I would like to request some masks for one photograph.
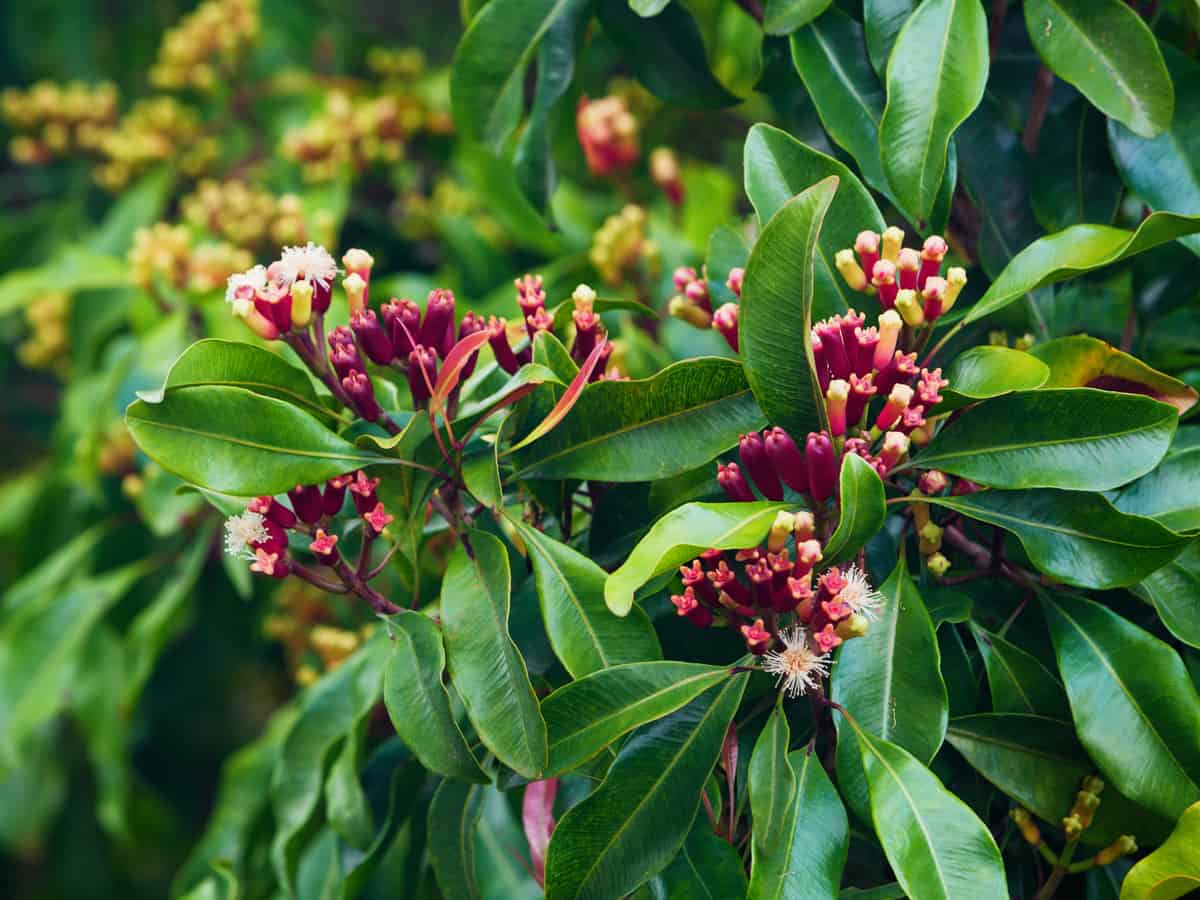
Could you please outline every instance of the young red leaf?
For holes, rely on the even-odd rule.
[[[526,437],[509,449],[510,453],[528,445],[542,437],[550,431],[565,418],[580,396],[598,362],[607,343],[607,339],[601,339],[581,366],[579,371],[562,396],[543,421],[536,426]]]

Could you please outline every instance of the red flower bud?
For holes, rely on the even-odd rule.
[[[370,379],[364,371],[353,371],[343,377],[341,382],[344,389],[351,399],[358,414],[368,422],[374,422],[381,416],[382,410],[375,398],[372,384]]]
[[[361,515],[371,511],[378,502],[376,490],[380,482],[379,478],[368,478],[363,470],[359,470],[355,473],[354,478],[348,486],[357,511]]]
[[[297,522],[296,514],[270,496],[261,496],[253,499],[248,505],[248,511],[257,513],[284,529],[292,528]]]
[[[703,279],[697,278],[686,285],[683,294],[692,302],[707,312],[712,313],[712,307],[707,284]]]
[[[693,267],[680,266],[675,269],[673,273],[673,283],[676,290],[681,294],[685,291],[688,284],[696,279],[697,275],[696,271]]]
[[[799,493],[807,493],[809,489],[808,474],[804,458],[794,441],[782,428],[775,427],[765,432],[764,445],[767,456],[776,473],[790,488]]]
[[[420,334],[420,344],[432,349],[443,359],[453,344],[454,334],[455,298],[451,291],[443,289],[436,289],[429,294],[426,306],[424,318]]]
[[[761,435],[757,433],[741,434],[739,441],[739,451],[742,462],[754,483],[766,498],[772,500],[783,500],[783,491],[779,479],[766,454],[765,446]]]
[[[843,340],[840,324],[840,317],[835,316],[816,324],[815,329],[820,338],[826,359],[835,379],[846,379],[851,373],[853,368]]]
[[[809,493],[817,503],[825,502],[834,492],[837,476],[837,463],[834,453],[832,442],[827,433],[809,433],[806,442],[805,456],[809,477]]]
[[[458,340],[460,341],[487,328],[486,322],[481,317],[477,316],[471,311],[467,311],[459,325]],[[478,350],[470,356],[468,361],[461,370],[460,379],[464,381],[472,374],[476,366],[478,358]]]
[[[320,561],[328,565],[335,565],[340,555],[336,549],[338,541],[338,536],[328,534],[323,530],[318,528],[313,539],[310,543],[309,549],[317,556]]]
[[[523,316],[527,318],[540,310],[545,310],[545,295],[542,276],[525,274],[522,278],[513,280],[517,291],[517,300]]]
[[[875,426],[879,431],[887,431],[898,421],[912,399],[914,394],[913,389],[907,385],[896,384],[891,389],[886,402],[876,419]]]
[[[506,328],[507,324],[505,319],[493,316],[488,320],[489,342],[498,366],[511,375],[519,369],[520,364],[513,352],[508,340]]]
[[[542,331],[551,332],[553,324],[553,319],[544,307],[540,307],[532,314],[525,317],[526,330],[531,342],[538,332]]]
[[[849,380],[850,391],[846,407],[846,419],[851,426],[859,424],[870,400],[877,392],[873,374],[868,374],[861,378],[853,373]]]
[[[381,326],[375,312],[368,308],[352,316],[351,325],[353,330],[368,357],[377,364],[386,365],[390,363],[394,355],[392,342]]]
[[[362,514],[365,521],[375,534],[381,534],[387,525],[394,521],[394,517],[386,513],[384,506],[380,501],[368,513]]]
[[[301,520],[308,524],[314,524],[320,520],[324,512],[321,492],[318,487],[311,485],[298,485],[287,492],[294,510]]]
[[[887,259],[881,259],[873,265],[871,282],[877,290],[881,306],[886,310],[891,309],[894,305],[895,298],[900,286],[896,280],[896,265]]]
[[[419,335],[421,315],[420,307],[413,300],[393,298],[382,307],[381,311],[384,325],[392,343],[395,357],[405,358],[415,346]]]
[[[735,267],[730,269],[726,284],[730,291],[732,292],[739,298],[741,297],[745,270],[741,267]]]
[[[873,273],[875,264],[879,259],[879,234],[868,230],[860,232],[856,238],[854,248],[858,255],[861,262],[861,267],[865,273]]]
[[[946,489],[949,483],[949,478],[945,473],[939,470],[930,470],[921,473],[918,479],[918,488],[920,492],[926,495],[932,495],[939,494]]]
[[[938,276],[931,276],[927,279],[922,292],[924,317],[929,321],[935,320],[943,314],[947,285],[946,280]]]
[[[832,375],[825,343],[821,338],[815,327],[810,334],[810,343],[814,358],[814,365],[819,385],[823,394],[827,388],[833,376]]]
[[[771,635],[764,627],[763,619],[755,619],[753,625],[743,625],[739,628],[746,641],[748,650],[756,655],[764,654],[771,643]]]
[[[347,487],[354,481],[353,475],[343,475],[332,478],[327,481],[322,497],[323,512],[327,515],[333,516],[340,512],[343,505]]]
[[[739,337],[738,330],[739,308],[737,304],[730,302],[721,306],[713,315],[712,324],[723,336],[733,351],[737,352],[739,348]]]
[[[719,464],[717,478],[719,484],[731,500],[738,502],[749,502],[756,499],[740,469],[736,463],[727,464]]]
[[[271,552],[261,549],[255,550],[256,560],[250,564],[250,571],[261,573],[277,579],[285,578],[289,573],[289,567],[287,561],[281,558],[282,554],[278,552]]]
[[[408,362],[407,378],[414,404],[414,408],[421,409],[427,404],[431,396],[433,386],[436,382],[437,372],[437,357],[433,350],[424,346],[419,346],[409,353]]]
[[[946,241],[938,235],[933,235],[925,240],[921,254],[921,263],[917,285],[917,289],[923,289],[928,278],[939,275],[941,266],[948,249]]]
[[[896,268],[900,289],[914,290],[917,288],[918,274],[921,264],[921,258],[917,251],[911,248],[905,248],[900,251]]]

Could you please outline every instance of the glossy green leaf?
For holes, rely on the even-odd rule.
[[[1080,223],[1110,224],[1115,216],[1123,190],[1123,185],[1107,149],[1104,116],[1084,100],[1080,99],[1057,115],[1048,115],[1038,141],[1035,164],[1032,169],[1034,212],[1047,231],[1052,232]]]
[[[608,574],[590,559],[572,548],[521,522],[513,521],[528,550],[534,573],[546,632],[558,658],[574,679],[616,665],[660,659],[662,654],[654,628],[643,610],[634,608],[624,618],[614,616],[604,603],[604,587]]]
[[[778,512],[787,508],[787,504],[757,501],[745,503],[691,503],[678,507],[659,519],[633,549],[624,563],[608,576],[604,589],[605,601],[609,609],[619,616],[627,615],[632,607],[635,591],[657,576],[672,571],[706,549],[740,549],[757,545],[766,535]]]
[[[839,178],[831,175],[791,199],[770,219],[755,245],[746,268],[739,314],[739,344],[747,379],[763,411],[769,419],[794,435],[822,429],[825,419],[825,406],[812,373],[815,369],[810,340],[813,319],[815,256],[823,220],[838,188]]]
[[[979,0],[925,0],[908,19],[897,37],[889,60],[886,82],[887,101],[880,124],[879,141],[883,170],[896,198],[921,221],[930,216],[947,167],[948,145],[953,133],[981,102],[988,71],[987,22]]]
[[[1062,683],[1033,656],[1000,636],[972,623],[971,629],[987,672],[993,709],[997,713],[1018,713],[1038,715],[1065,721],[1070,719],[1070,710]]]
[[[1173,819],[1200,797],[1200,701],[1178,654],[1167,645],[1105,607],[1084,598],[1061,596],[1042,600],[1079,739],[1106,779],[1150,810]]]
[[[1197,401],[1197,391],[1188,385],[1152,368],[1137,358],[1093,337],[1086,335],[1074,335],[1035,345],[1030,352],[1049,367],[1050,375],[1044,386],[1048,388],[1073,387],[1094,387],[1107,390],[1146,395],[1176,407],[1181,414],[1188,411]]]
[[[393,647],[384,675],[384,700],[393,726],[400,737],[425,767],[448,778],[484,782],[488,780],[469,748],[454,716],[448,691],[442,680],[445,660],[441,636],[435,624],[425,615],[412,612],[390,617],[386,623]]]
[[[507,551],[499,538],[478,529],[467,532],[474,556],[470,556],[460,544],[451,555],[442,584],[441,603],[443,634],[452,681],[481,740],[506,764],[529,779],[538,776],[546,766],[546,730],[523,658],[509,634],[510,589],[511,583]]]
[[[1114,119],[1108,122],[1109,145],[1122,178],[1153,210],[1200,211],[1200,71],[1200,64],[1171,45],[1165,43],[1161,48],[1174,85],[1175,95],[1175,112],[1166,130],[1153,139],[1141,137]],[[1200,236],[1192,235],[1181,240],[1195,253],[1200,253]]]
[[[984,345],[971,348],[957,356],[947,369],[945,376],[952,386],[942,390],[943,402],[936,407],[939,413],[959,408],[980,400],[1003,395],[1015,391],[1032,390],[1043,386],[1051,374],[1046,364],[1029,353],[999,346]]]
[[[1166,842],[1131,868],[1121,887],[1120,900],[1173,900],[1200,888],[1200,855],[1196,852],[1200,844],[1200,803],[1195,803],[1185,810]]]
[[[651,17],[656,15],[662,11],[668,4],[671,0],[629,0],[629,5],[632,10],[642,17]]]
[[[1143,137],[1152,137],[1164,130],[1171,121],[1174,107],[1174,91],[1155,38],[1138,13],[1120,0],[1028,0],[1023,7],[1029,35],[1040,56],[1055,74],[1077,87],[1091,103],[1108,116],[1121,122]]]
[[[809,24],[823,14],[830,5],[833,0],[767,0],[763,17],[763,29],[768,35],[785,36]]]
[[[963,322],[968,324],[998,311],[1032,290],[1114,263],[1180,237],[1200,232],[1200,216],[1184,216],[1171,213],[1157,212],[1144,219],[1134,232],[1102,225],[1078,225],[1037,240],[1020,251],[994,280],[982,298],[968,310]]]
[[[1200,530],[1200,447],[1168,454],[1154,470],[1116,492],[1110,498],[1116,508],[1127,513],[1152,517],[1173,531],[1194,533]]]
[[[1005,900],[1009,897],[1003,862],[990,832],[965,803],[945,788],[940,780],[906,750],[867,731],[855,727],[854,731],[870,791],[870,805],[876,833],[895,875],[909,896],[945,900],[969,897],[979,900]]]
[[[570,0],[491,0],[470,23],[457,48],[452,66],[450,85],[455,125],[467,136],[499,147],[515,127],[520,117],[525,71],[545,33],[570,4]]]
[[[56,291],[70,293],[128,286],[130,279],[129,268],[124,258],[117,258],[105,253],[99,253],[80,245],[70,245],[59,252],[44,265],[7,272],[0,278],[0,314],[8,314],[25,306],[39,296]]]
[[[1103,589],[1132,585],[1177,556],[1187,540],[1151,519],[1123,514],[1100,495],[1080,492],[1038,489],[1018,491],[986,491],[958,497],[931,497],[928,501],[958,512],[970,518],[1001,527],[1015,535],[1037,568],[1063,582],[1076,586]]]
[[[823,566],[836,564],[853,557],[883,525],[887,510],[883,483],[875,469],[858,455],[848,454],[843,459],[839,479],[838,501],[841,513],[837,526],[823,547]]]
[[[746,193],[755,209],[760,227],[765,227],[772,217],[796,195],[829,176],[838,176],[838,187],[821,226],[817,241],[813,287],[812,315],[816,320],[863,304],[864,296],[849,289],[835,267],[835,254],[842,249],[852,247],[859,231],[866,229],[882,231],[886,225],[871,195],[855,175],[842,163],[803,144],[779,129],[760,123],[750,129],[744,149],[744,177]]]
[[[1044,389],[1018,392],[991,399],[965,411],[941,430],[911,463],[918,468],[938,469],[995,487],[1010,488],[1048,487],[1098,491],[1118,487],[1152,470],[1169,448],[1178,420],[1176,409],[1146,397],[1116,394],[1092,389]]]
[[[351,851],[361,852],[369,846],[374,836],[375,828],[368,802],[359,780],[359,769],[362,762],[365,727],[367,723],[363,720],[357,723],[350,731],[338,751],[325,782],[325,813],[328,826]]]
[[[885,601],[865,636],[845,643],[839,651],[831,682],[831,697],[849,711],[860,727],[910,751],[922,760],[930,761],[942,743],[948,716],[948,698],[940,670],[940,654],[932,622],[902,557],[885,583],[878,588]],[[861,817],[867,819],[868,795],[853,732],[841,728],[837,749],[837,775],[848,805]]]
[[[715,834],[706,816],[697,815],[692,828],[675,858],[657,878],[670,900],[712,900],[723,897],[742,898],[746,895],[747,883],[742,861],[738,853],[729,842]]]
[[[472,497],[493,510],[500,508],[504,500],[504,491],[499,467],[500,429],[495,434],[496,441],[490,446],[485,446],[477,453],[463,459],[461,468],[463,484]]]
[[[806,900],[810,898],[836,896],[846,858],[849,836],[847,815],[838,794],[816,755],[805,750],[787,753],[788,731],[782,709],[776,709],[756,744],[749,775],[754,829],[753,833],[751,878],[746,900]]]
[[[627,0],[597,0],[597,15],[606,33],[621,50],[626,65],[649,91],[667,103],[692,108],[724,107],[736,103],[737,99],[722,86],[709,69],[703,41],[697,23],[685,6],[679,2],[669,3],[653,18],[643,18],[631,10]]]
[[[668,477],[705,463],[736,444],[739,434],[761,428],[764,422],[740,364],[728,359],[705,357],[675,363],[648,379],[628,381],[601,381],[588,385],[562,422],[535,443],[515,454],[518,478],[574,478],[607,481],[642,481]]]
[[[359,450],[326,428],[321,422],[292,404],[235,387],[203,386],[171,390],[160,403],[134,402],[126,412],[126,424],[139,447],[160,465],[188,481],[213,490],[243,496],[279,494],[300,484],[319,484],[332,477],[360,467],[389,462],[386,457]]]
[[[672,713],[702,693],[730,676],[728,667],[669,661],[650,661],[625,664],[597,671],[561,687],[542,700],[542,713],[546,721],[549,741],[549,774],[557,774],[571,770],[595,756],[623,735],[637,727]]]
[[[1146,577],[1142,582],[1130,588],[1135,594],[1154,605],[1163,623],[1175,637],[1193,647],[1200,649],[1200,542],[1193,541],[1173,560]]]
[[[448,780],[441,783],[434,794],[428,813],[426,839],[430,862],[443,896],[457,900],[482,900],[476,870],[476,848],[475,833],[481,817],[484,790],[480,785]]]
[[[917,5],[916,0],[863,0],[863,14],[866,44],[871,65],[880,77],[885,77],[888,62],[896,39],[908,18]]]
[[[605,351],[605,339],[601,338],[579,367],[571,381],[545,416],[526,434],[511,447],[509,452],[517,451],[539,440],[559,425],[575,406],[580,399]]]
[[[1054,828],[1059,828],[1064,814],[1069,809],[1084,777],[1096,773],[1096,769],[1080,745],[1070,722],[1036,715],[1009,713],[987,713],[951,719],[946,740],[989,782]],[[1149,842],[1165,830],[1165,821],[1141,810],[1120,794],[1112,784],[1107,784],[1092,824],[1083,834],[1084,843],[1094,846],[1105,846],[1121,834],[1136,831],[1140,840]]]
[[[387,657],[387,640],[380,635],[317,682],[306,692],[299,714],[283,742],[270,782],[269,790],[276,827],[271,844],[271,860],[277,877],[286,890],[294,890],[300,858],[305,842],[305,829],[315,815],[321,799],[326,764],[347,736],[370,712],[381,696],[383,670]]]
[[[326,422],[339,419],[338,415],[319,401],[310,378],[276,354],[247,343],[208,339],[194,343],[172,364],[162,389],[140,392],[139,396],[149,404],[161,403],[166,391],[185,386],[217,386],[236,387],[289,402]]]
[[[742,673],[705,692],[674,713],[639,730],[626,742],[599,788],[563,816],[551,837],[546,866],[547,900],[604,900],[629,893],[672,861],[687,835],[700,804],[700,793],[718,757],[725,734],[745,690],[747,674]]]

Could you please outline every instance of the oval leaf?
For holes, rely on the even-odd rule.
[[[687,835],[700,804],[700,794],[720,753],[725,733],[745,691],[746,672],[710,689],[673,714],[644,727],[626,742],[599,788],[562,817],[551,839],[546,867],[547,900],[606,900],[629,893],[672,861]]]
[[[547,724],[550,756],[548,772],[553,775],[571,770],[595,756],[623,735],[639,726],[672,713],[705,691],[730,676],[730,668],[671,661],[652,661],[627,664],[601,670],[569,683],[550,694],[542,703],[542,712]]]
[[[430,861],[439,887],[443,896],[471,900],[480,900],[481,896],[476,870],[475,834],[482,814],[484,789],[479,785],[447,780],[439,785],[430,803],[427,819],[426,842]]]
[[[1174,531],[1194,533],[1200,529],[1200,447],[1196,447],[1167,455],[1158,467],[1141,478],[1116,492],[1110,498],[1116,508],[1126,513],[1151,517]]]
[[[825,12],[833,0],[767,0],[763,18],[763,29],[768,35],[785,36],[808,24]]]
[[[862,458],[854,454],[847,454],[843,459],[839,479],[839,506],[841,513],[836,529],[825,544],[823,550],[823,565],[831,565],[852,558],[883,525],[886,514],[884,486],[876,470]]]
[[[1000,713],[1022,713],[1044,716],[1062,721],[1070,720],[1070,712],[1065,691],[1061,682],[1034,657],[1002,637],[972,623],[971,628],[986,668],[994,712]]]
[[[745,375],[760,406],[769,419],[794,435],[824,428],[825,408],[818,386],[810,373],[816,370],[809,339],[812,326],[815,259],[818,235],[840,181],[833,175],[794,197],[771,218],[755,245],[746,268],[739,315],[739,347],[745,363]]]
[[[540,775],[546,764],[546,730],[523,658],[509,634],[510,576],[507,552],[501,540],[486,532],[473,530],[468,533],[474,556],[459,545],[451,555],[442,584],[441,607],[448,664],[454,685],[481,740],[506,764],[529,779]]]
[[[1193,647],[1200,649],[1200,542],[1193,541],[1178,557],[1150,575],[1132,589],[1135,594],[1154,605],[1162,622],[1175,637]]]
[[[689,503],[675,509],[658,520],[638,543],[623,564],[607,577],[604,590],[606,605],[618,616],[627,615],[633,604],[635,591],[650,580],[687,562],[706,549],[738,549],[754,546],[765,537],[778,512],[786,508],[786,504],[758,501],[745,503]]]
[[[1200,802],[1187,807],[1170,836],[1164,844],[1132,867],[1121,886],[1120,900],[1172,900],[1200,888],[1200,855],[1195,851],[1200,845]]]
[[[936,409],[941,413],[968,405],[976,401],[1003,395],[1014,391],[1031,390],[1042,387],[1050,376],[1050,368],[1034,355],[1006,347],[985,345],[974,347],[957,356],[948,369],[946,378],[953,387],[943,390],[943,401]]]
[[[896,39],[908,18],[917,5],[916,0],[864,0],[863,13],[865,36],[869,58],[874,69],[882,78],[886,73],[887,65]]]
[[[1173,819],[1200,797],[1200,701],[1178,654],[1166,644],[1101,605],[1079,597],[1043,597],[1043,605],[1080,740],[1107,780],[1154,812]]]
[[[947,168],[948,146],[952,134],[981,102],[988,72],[987,22],[979,0],[925,0],[909,18],[897,37],[888,65],[886,82],[887,100],[880,125],[879,140],[883,170],[896,198],[922,222],[930,216]]]
[[[989,400],[967,410],[945,427],[911,464],[919,468],[938,469],[995,487],[1012,488],[1048,487],[1096,491],[1111,489],[1131,481],[1153,469],[1169,449],[1179,416],[1174,408],[1145,397],[1122,395],[1091,389],[1064,389],[1017,392]]]

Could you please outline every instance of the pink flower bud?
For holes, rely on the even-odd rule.
[[[322,498],[319,488],[313,485],[299,485],[288,491],[288,496],[296,513],[302,521],[308,524],[313,524],[319,521],[324,513]]]
[[[284,529],[289,529],[295,526],[297,518],[295,513],[277,501],[271,496],[261,496],[253,499],[247,506],[248,511],[257,513]]]
[[[809,477],[809,492],[815,501],[822,503],[834,494],[837,476],[837,465],[831,440],[827,433],[809,433],[806,441],[805,456]]]
[[[885,431],[891,428],[899,419],[913,397],[914,393],[911,387],[901,384],[896,384],[891,389],[886,402],[875,421],[875,427],[881,431]]]
[[[877,393],[873,374],[868,374],[862,378],[852,374],[849,380],[850,389],[846,409],[846,418],[848,425],[853,426],[857,425],[862,421],[863,415],[871,398]]]
[[[696,270],[693,267],[681,266],[675,269],[673,273],[673,283],[677,292],[682,293],[686,290],[688,284],[695,280],[697,276]]]
[[[831,433],[836,437],[841,437],[846,433],[847,427],[846,415],[850,386],[847,381],[840,379],[832,380],[826,392],[826,403]]]
[[[940,389],[948,385],[949,381],[941,377],[941,369],[937,368],[931,371],[927,369],[921,369],[920,379],[917,389],[918,396],[922,403],[929,407],[941,402],[943,398],[940,394]]]
[[[364,371],[352,371],[342,378],[342,386],[354,404],[355,409],[362,418],[369,422],[374,422],[381,416],[382,410],[375,398],[372,382]]]
[[[822,629],[812,636],[815,645],[821,654],[826,654],[831,652],[844,641],[836,634],[833,624],[826,624]]]
[[[764,445],[767,457],[776,473],[790,488],[799,493],[807,493],[809,488],[807,468],[803,456],[794,441],[782,428],[774,427],[765,432]]]
[[[354,481],[354,475],[342,475],[329,479],[326,483],[322,496],[322,505],[324,514],[332,516],[340,512],[343,505],[347,487]]]
[[[308,549],[322,562],[329,565],[335,564],[340,556],[336,548],[338,541],[338,536],[328,534],[318,527]]]
[[[895,431],[889,431],[885,435],[880,455],[881,460],[887,470],[892,469],[907,454],[909,447],[909,440],[906,434]]]
[[[834,316],[816,324],[815,329],[820,338],[826,359],[834,378],[847,379],[853,368],[843,340],[840,324],[841,320],[839,316]]]
[[[289,565],[280,552],[270,552],[258,548],[255,552],[255,561],[250,564],[250,571],[264,574],[277,579],[285,578],[289,573]]]
[[[918,488],[921,493],[930,496],[940,494],[945,490],[949,483],[949,478],[945,473],[939,470],[930,470],[922,472],[918,479]]]
[[[489,342],[498,365],[506,372],[512,374],[516,372],[520,365],[509,344],[505,319],[492,316],[488,321]]]
[[[381,365],[386,365],[390,363],[393,357],[393,346],[391,341],[381,325],[374,310],[366,309],[351,316],[351,326],[366,354],[374,363]]]
[[[730,302],[723,305],[714,313],[712,323],[715,328],[721,333],[733,351],[737,352],[739,348],[738,324],[739,308],[737,304]]]
[[[387,525],[394,521],[394,517],[386,513],[384,506],[380,501],[367,513],[363,514],[364,521],[368,524],[375,534],[381,534]]]
[[[719,484],[731,500],[738,502],[748,502],[756,499],[740,469],[736,463],[719,464],[717,478]]]
[[[944,305],[947,282],[939,276],[931,276],[926,281],[922,293],[924,317],[930,321],[934,321],[941,316],[944,310]]]
[[[752,625],[740,625],[740,630],[746,641],[748,650],[755,655],[761,655],[765,653],[771,641],[771,634],[765,629],[763,619],[756,619]]]
[[[918,289],[923,289],[928,278],[939,275],[941,265],[948,249],[947,243],[941,236],[933,235],[925,240],[921,254],[921,264],[917,285]]]
[[[891,309],[894,304],[896,294],[899,288],[896,278],[896,267],[894,263],[884,258],[876,262],[872,271],[871,283],[877,290],[881,306],[886,310]]]
[[[871,231],[861,231],[856,238],[854,248],[859,257],[864,273],[873,273],[875,265],[879,258],[879,235]]]
[[[426,306],[424,318],[420,334],[420,344],[435,351],[439,357],[444,358],[452,346],[454,337],[455,299],[451,291],[443,289],[436,289],[429,294]]]
[[[742,434],[739,440],[739,451],[742,462],[754,483],[765,498],[772,500],[781,500],[783,496],[782,486],[767,456],[765,446],[761,435],[757,433]]]
[[[379,478],[368,478],[363,470],[358,470],[355,474],[353,479],[348,486],[351,496],[357,511],[361,515],[370,511],[378,502],[376,490],[380,482]]]
[[[552,332],[553,318],[543,306],[536,309],[534,313],[525,317],[526,331],[531,341],[540,331]]]
[[[395,357],[405,358],[415,345],[419,335],[421,314],[420,308],[413,300],[393,298],[382,307],[381,311],[384,325],[392,343]]]
[[[726,284],[730,291],[732,292],[739,298],[741,297],[744,278],[744,268],[740,267],[735,267],[730,269]]]
[[[904,248],[899,253],[897,264],[897,275],[900,289],[914,290],[917,288],[918,274],[921,264],[921,256],[917,251],[911,248]]]
[[[910,433],[916,429],[923,428],[926,424],[926,420],[924,416],[924,405],[917,404],[909,407],[903,411],[898,428],[906,434]]]

